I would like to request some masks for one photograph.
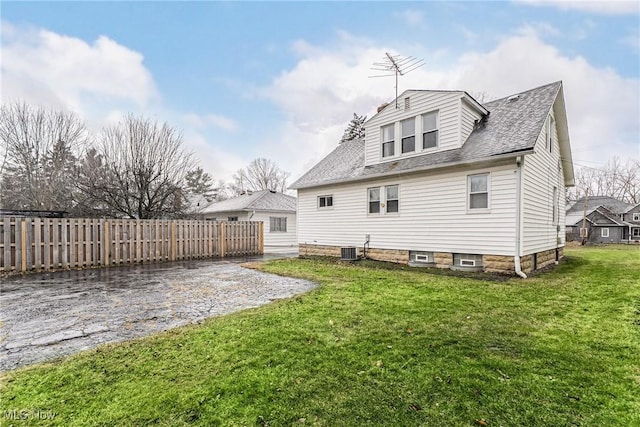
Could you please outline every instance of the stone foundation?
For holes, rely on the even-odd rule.
[[[367,250],[366,254],[368,258],[379,261],[383,261],[396,263],[401,264],[408,264],[409,260],[409,251],[402,250],[382,249],[372,248]]]
[[[515,262],[513,256],[490,255],[483,255],[482,259],[484,272],[515,275]],[[369,248],[366,253],[367,258],[379,261],[391,262],[401,264],[408,264],[409,260],[409,250],[404,250],[373,248]],[[299,256],[318,256],[341,257],[341,247],[309,244],[299,244]],[[536,269],[541,269],[555,263],[556,259],[556,249],[543,251],[536,254]],[[436,268],[450,268],[453,263],[453,253],[443,252],[434,252],[434,259]],[[534,265],[534,255],[530,254],[521,257],[520,262],[522,271],[526,273],[532,273]],[[558,260],[564,256],[563,248],[558,248]],[[358,246],[357,250],[358,256],[362,256],[362,248]]]
[[[453,263],[453,254],[449,253],[435,252],[434,255],[434,260],[437,268],[450,268],[450,267]]]
[[[514,257],[510,256],[488,255],[483,255],[482,260],[485,272],[494,273],[515,273],[515,264]]]
[[[334,246],[329,246],[306,244],[299,244],[299,256],[320,256],[337,257],[341,257],[341,248]],[[362,251],[358,248],[357,250],[358,254]]]

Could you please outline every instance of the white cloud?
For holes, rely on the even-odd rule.
[[[615,154],[621,157],[638,156],[640,88],[638,79],[623,78],[610,68],[598,68],[581,57],[568,57],[538,36],[539,31],[550,32],[547,26],[522,28],[513,35],[505,38],[489,51],[484,53],[471,52],[460,56],[457,62],[447,68],[435,69],[430,64],[400,78],[400,91],[409,88],[432,89],[457,89],[487,93],[495,97],[505,96],[563,79],[574,159],[579,163],[583,161],[603,163]],[[342,131],[354,113],[371,115],[379,103],[393,99],[393,78],[369,79],[370,68],[389,48],[360,40],[357,45],[347,42],[336,46],[319,47],[300,41],[305,47],[297,64],[276,78],[263,92],[289,116],[277,136],[267,143],[272,158],[285,158],[295,178],[305,171],[337,145]]]
[[[610,68],[597,68],[581,57],[570,58],[562,55],[555,47],[545,43],[535,36],[516,36],[505,39],[493,50],[486,54],[468,54],[459,59],[458,81],[461,86],[473,90],[483,90],[499,96],[504,96],[557,80],[563,80],[574,160],[605,163],[607,159],[616,154],[622,157],[638,156],[638,140],[640,133],[640,87],[638,79],[623,78]]]
[[[528,4],[535,6],[546,6],[555,7],[564,10],[575,10],[597,14],[608,15],[615,15],[636,14],[640,13],[640,4],[634,0],[626,0],[622,1],[616,0],[607,1],[591,0],[518,0],[518,2]]]
[[[424,22],[424,14],[422,11],[414,10],[406,10],[399,13],[399,15],[401,18],[408,26],[415,27],[422,25]]]
[[[105,36],[101,36],[91,44],[77,38],[62,35],[43,29],[18,27],[2,21],[2,99],[20,98],[35,104],[45,104],[68,108],[81,112],[114,102],[128,103],[139,107],[144,106],[159,95],[151,74],[144,65],[142,55],[121,45]]]
[[[238,128],[238,123],[234,120],[228,117],[216,114],[211,114],[201,115],[194,113],[189,113],[185,115],[185,121],[198,128],[204,128],[209,126],[213,126],[220,129],[228,131],[236,131]]]

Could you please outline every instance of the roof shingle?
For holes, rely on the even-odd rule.
[[[212,213],[232,211],[251,211],[255,210],[260,211],[273,211],[296,212],[296,198],[285,194],[269,190],[256,191],[258,192],[247,193],[237,197],[212,204],[205,209],[202,213]]]
[[[355,181],[389,174],[406,173],[449,166],[460,163],[471,163],[505,155],[516,155],[525,151],[532,150],[561,87],[561,81],[549,84],[517,94],[517,99],[507,97],[486,103],[484,107],[490,112],[483,125],[474,130],[461,148],[400,159],[367,166],[364,165],[364,153],[365,145],[363,140],[356,140],[343,143],[295,182],[290,188],[297,189],[313,187],[347,181]]]

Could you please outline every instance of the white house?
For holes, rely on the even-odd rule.
[[[411,264],[523,274],[559,260],[563,255],[564,244],[565,187],[573,185],[573,169],[562,83],[556,82],[481,105],[464,91],[407,90],[365,123],[365,138],[343,143],[294,183],[291,188],[298,190],[298,242],[301,255],[342,255],[341,248],[356,247],[358,254],[371,258]]]
[[[296,198],[282,193],[268,190],[249,192],[237,197],[212,204],[201,213],[202,218],[207,220],[230,221],[262,221],[264,225],[264,240],[265,252],[271,252],[295,249],[297,245],[296,232]]]

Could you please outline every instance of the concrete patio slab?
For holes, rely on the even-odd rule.
[[[116,342],[144,336],[211,317],[261,305],[307,291],[316,286],[311,282],[272,275],[241,267],[242,262],[284,257],[293,254],[279,254],[270,256],[220,260],[205,260],[47,273],[3,278],[0,287],[0,370],[10,370],[21,366],[53,359],[95,347],[103,343]]]

